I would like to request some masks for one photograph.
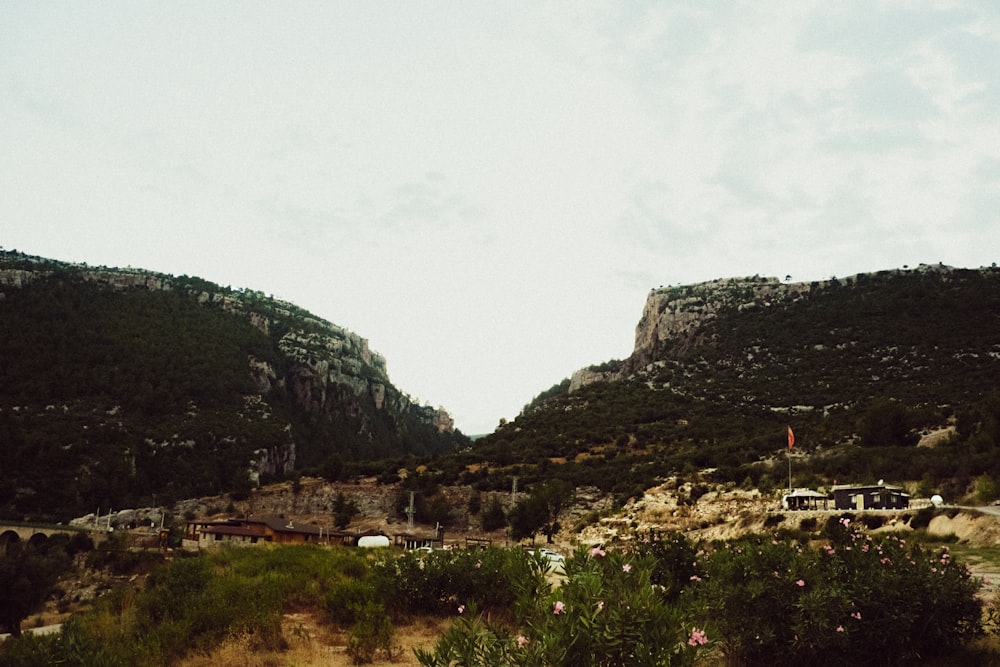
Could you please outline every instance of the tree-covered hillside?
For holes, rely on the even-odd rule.
[[[584,372],[590,383],[563,382],[540,394],[516,419],[476,443],[476,455],[491,462],[498,473],[513,464],[526,482],[558,475],[576,484],[592,484],[627,498],[666,475],[687,470],[713,468],[717,479],[770,487],[786,485],[785,455],[787,425],[795,431],[796,483],[923,479],[925,485],[959,494],[981,475],[1000,480],[1000,393],[1000,269],[956,270],[945,267],[922,267],[918,270],[883,272],[801,286],[755,279],[670,288],[649,297],[662,327],[680,326],[629,360],[607,363]],[[952,427],[938,447],[915,447],[922,434]],[[485,487],[495,481],[480,470],[475,481]],[[777,466],[762,464],[780,454]]]
[[[230,290],[196,278],[78,266],[8,252],[0,253],[0,452],[5,460],[0,481],[0,516],[66,518],[90,511],[229,491],[246,492],[253,481],[281,478],[309,469],[335,476],[345,462],[406,454],[428,455],[446,452],[468,442],[440,411],[414,404],[388,381],[384,361],[361,338],[292,306],[251,291]]]

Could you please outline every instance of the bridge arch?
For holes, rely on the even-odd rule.
[[[44,533],[38,532],[33,534],[28,538],[27,545],[33,548],[38,548],[44,545],[48,540],[49,536]]]
[[[8,544],[20,541],[20,537],[18,533],[12,530],[6,530],[0,533],[0,554],[6,553]]]

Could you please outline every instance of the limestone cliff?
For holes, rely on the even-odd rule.
[[[905,268],[811,282],[792,282],[789,277],[784,281],[774,277],[755,276],[726,278],[688,285],[663,287],[650,290],[635,332],[635,342],[632,354],[623,362],[605,367],[590,367],[578,370],[571,376],[570,393],[595,382],[622,380],[638,372],[651,369],[652,365],[667,359],[678,359],[693,347],[706,343],[710,324],[722,313],[761,311],[802,301],[821,291],[840,286],[849,287],[905,275],[935,275],[945,279],[956,270],[944,265],[921,264],[913,268]]]
[[[419,405],[390,382],[385,358],[371,349],[366,338],[290,304],[254,290],[225,288],[199,278],[125,269],[70,264],[14,252],[0,251],[0,314],[22,323],[0,334],[0,342],[24,349],[31,375],[75,376],[74,382],[37,376],[36,405],[30,405],[29,391],[17,392],[17,378],[6,378],[9,390],[0,393],[0,417],[19,406],[35,415],[56,401],[44,387],[55,387],[67,414],[84,409],[114,415],[123,450],[118,454],[137,480],[144,478],[143,466],[174,459],[207,446],[249,472],[251,480],[285,475],[322,464],[331,457],[350,459],[448,451],[463,439],[446,410]],[[41,358],[50,353],[33,344],[30,330],[46,329],[45,344],[61,351],[70,370],[43,366]],[[201,474],[228,481],[230,474],[220,469]],[[169,332],[189,321],[197,330]],[[77,413],[72,419],[85,424],[90,417]],[[97,466],[81,461],[90,477]],[[104,322],[89,321],[99,309]],[[144,360],[144,345],[155,345]],[[141,326],[130,321],[137,316],[145,320]],[[130,386],[121,396],[116,386]],[[72,330],[87,330],[83,339]],[[125,365],[115,355],[129,356]]]

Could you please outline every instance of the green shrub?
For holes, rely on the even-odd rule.
[[[355,550],[298,546],[224,549],[176,559],[151,572],[142,591],[126,585],[99,599],[90,611],[73,616],[64,626],[60,639],[23,650],[43,654],[49,664],[160,665],[173,663],[192,650],[209,650],[231,635],[242,635],[252,638],[252,647],[279,651],[287,646],[281,630],[282,615],[290,606],[309,605],[331,608],[333,600],[350,600],[350,614],[336,620],[379,631],[373,635],[376,649],[387,647],[391,639],[391,624],[373,624],[372,618],[384,614],[363,557]]]
[[[639,558],[651,557],[655,564],[651,577],[652,583],[660,587],[667,600],[677,600],[685,588],[704,574],[703,566],[699,562],[701,555],[696,547],[685,537],[678,533],[663,533],[651,531],[645,535],[637,534],[629,548],[629,552]]]
[[[369,581],[361,581],[349,579],[333,587],[327,595],[324,602],[331,619],[334,623],[346,625],[356,623],[360,614],[365,608],[367,604],[376,598],[375,586]]]
[[[749,665],[836,664],[879,665],[911,664],[916,660],[948,653],[980,633],[980,603],[975,596],[980,586],[964,565],[957,564],[946,550],[928,551],[897,536],[872,537],[857,530],[845,516],[828,528],[830,542],[816,550],[756,535],[716,546],[707,561],[705,580],[694,589],[716,624],[721,646],[731,661]]]
[[[429,553],[407,552],[399,556],[387,553],[373,567],[374,581],[380,596],[395,614],[431,612],[444,615],[453,614],[457,606],[474,604],[484,610],[502,610],[512,607],[522,591],[537,592],[543,585],[543,564],[520,549],[489,548],[485,550],[442,550]]]
[[[347,652],[355,664],[371,663],[377,650],[383,650],[391,660],[395,652],[392,643],[394,629],[390,619],[382,605],[372,600],[368,600],[358,611],[356,621],[349,632]]]
[[[459,609],[461,616],[432,652],[417,650],[418,661],[426,667],[442,667],[459,664],[474,667],[568,665],[583,667],[603,665],[658,666],[691,664],[707,639],[702,631],[685,623],[681,605],[668,600],[653,580],[657,565],[653,557],[607,551],[596,547],[589,551],[581,548],[566,564],[566,578],[556,590],[524,601],[514,625],[490,623],[472,607]]]

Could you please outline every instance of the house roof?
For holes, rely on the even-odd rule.
[[[316,535],[328,534],[331,532],[313,524],[299,523],[273,515],[268,515],[260,518],[238,519],[231,519],[220,521],[213,521],[189,522],[201,526],[201,532],[234,535],[265,535],[265,526],[276,533]]]
[[[798,488],[784,495],[786,498],[793,497],[816,498],[823,499],[830,499],[829,495],[811,489]]]
[[[220,524],[216,524],[204,526],[200,531],[204,534],[236,535],[256,537],[264,536],[265,532],[262,526],[258,525],[253,525],[249,526],[239,525]]]
[[[297,523],[290,519],[285,519],[272,515],[268,515],[259,520],[250,519],[248,522],[259,521],[265,524],[270,528],[277,533],[291,533],[300,534],[319,535],[324,532],[330,533],[313,524]]]
[[[833,491],[851,490],[855,491],[884,490],[896,492],[903,492],[903,487],[894,485],[884,484],[871,484],[867,485],[850,484],[846,485],[836,485],[833,487]]]

